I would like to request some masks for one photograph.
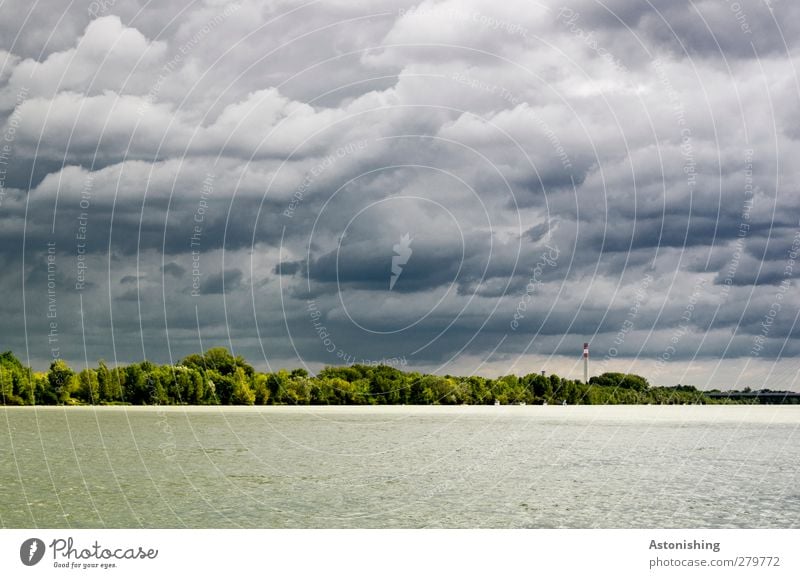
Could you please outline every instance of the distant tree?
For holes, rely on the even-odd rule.
[[[257,373],[253,379],[253,383],[254,403],[257,405],[265,405],[268,403],[270,396],[270,391],[267,382],[267,376],[262,373]]]
[[[152,395],[152,386],[150,382],[148,373],[143,368],[143,364],[138,364],[134,363],[124,368],[124,399],[130,403],[138,405],[151,403]]]
[[[178,365],[157,365],[148,361],[110,369],[101,359],[96,369],[85,369],[75,374],[63,360],[53,360],[47,373],[35,373],[25,366],[10,352],[0,353],[0,404],[130,403],[135,404],[401,404],[460,404],[523,403],[615,404],[760,403],[759,399],[711,397],[690,384],[653,388],[643,376],[608,371],[592,378],[588,384],[551,375],[546,377],[536,373],[521,377],[506,375],[493,379],[476,376],[463,377],[405,372],[390,366],[357,364],[341,367],[327,367],[313,377],[303,368],[266,373],[257,372],[240,356],[234,356],[223,347],[215,347],[202,354],[189,355]],[[797,402],[792,398],[783,402]]]
[[[405,403],[408,398],[407,384],[402,373],[394,368],[384,365],[366,368],[364,372],[370,381],[370,392],[374,397],[377,403],[382,404],[392,404]]]
[[[305,405],[311,403],[311,391],[312,387],[311,380],[305,377],[297,377],[288,380],[283,390],[282,401],[292,405]]]
[[[641,392],[647,391],[649,387],[649,383],[644,377],[634,374],[628,374],[613,372],[606,372],[599,376],[593,376],[589,381],[590,384],[602,387],[612,387],[630,389]]]
[[[355,385],[338,377],[333,377],[319,378],[316,380],[322,383],[321,388],[324,392],[330,390],[332,393],[329,403],[345,405],[357,403],[357,393]]]
[[[76,388],[75,374],[63,360],[59,359],[53,361],[50,366],[48,374],[48,379],[51,390],[55,396],[59,404],[69,404],[73,403],[72,396]]]
[[[78,375],[78,386],[76,396],[82,401],[89,404],[96,404],[100,402],[100,392],[97,372],[92,369],[83,369]]]
[[[4,367],[8,369],[15,369],[22,370],[23,366],[19,359],[10,351],[6,351],[0,354],[0,367]]]
[[[480,404],[490,404],[494,402],[492,395],[485,378],[478,376],[470,376],[464,380],[465,386],[469,388],[469,392],[468,397],[469,403]]]
[[[310,395],[312,404],[323,405],[335,404],[339,403],[337,392],[332,383],[335,380],[326,378],[318,378],[311,380],[311,388]]]
[[[231,403],[238,405],[253,405],[255,401],[255,395],[252,389],[250,379],[247,375],[242,367],[237,367],[233,375],[233,380],[231,396]]]
[[[310,375],[309,374],[307,370],[303,368],[297,368],[293,370],[292,370],[290,374],[290,378],[294,379],[297,378],[306,378]]]
[[[10,405],[21,405],[22,400],[17,398],[14,394],[13,371],[0,364],[0,400],[3,404]]]
[[[363,377],[361,370],[364,366],[354,365],[356,366],[328,367],[324,368],[318,375],[318,377],[325,378],[338,378],[351,383]]]
[[[282,369],[275,373],[267,374],[266,384],[270,392],[270,396],[274,403],[283,403],[285,393],[290,380],[289,373],[285,370]]]
[[[233,356],[225,347],[216,347],[208,349],[204,354],[193,354],[188,356],[181,361],[181,365],[204,371],[213,370],[219,374],[225,376],[231,375],[239,368],[243,369],[248,377],[252,377],[255,372],[254,368],[245,361],[243,357],[239,356]]]
[[[215,347],[206,351],[204,358],[208,367],[215,370],[223,375],[230,375],[234,373],[237,367],[237,360],[225,347]]]
[[[32,370],[26,367],[22,367],[13,372],[14,388],[14,395],[25,405],[31,405],[35,403],[35,387]]]
[[[116,367],[111,370],[111,386],[112,396],[108,400],[127,402],[125,390],[126,372],[124,368]]]
[[[211,370],[211,369],[204,372],[209,384],[213,385],[215,401],[212,403],[223,405],[227,405],[231,403],[234,383],[232,375],[224,375],[216,370]]]
[[[353,403],[361,405],[373,405],[377,403],[375,399],[371,394],[370,389],[370,381],[366,378],[362,378],[356,380],[349,384],[351,391],[351,395]]]
[[[180,393],[177,389],[176,377],[173,368],[168,366],[153,366],[147,374],[147,380],[150,390],[151,399],[149,403],[159,405],[168,405],[180,402]]]
[[[409,403],[417,405],[426,405],[436,403],[436,397],[431,387],[430,380],[425,379],[422,375],[412,381],[408,394]]]
[[[28,368],[24,367],[20,361],[9,350],[0,354],[0,404],[15,405],[28,405],[34,403],[34,384],[32,371]]]
[[[117,384],[112,383],[112,378],[111,373],[106,364],[102,359],[98,363],[97,375],[99,395],[101,401],[105,402],[114,401],[118,401],[120,396],[116,395],[118,388]]]
[[[58,396],[51,386],[51,382],[47,373],[38,373],[34,375],[34,389],[35,403],[41,405],[54,405],[58,403]]]

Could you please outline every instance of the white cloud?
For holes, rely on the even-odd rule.
[[[8,84],[0,92],[0,108],[13,107],[15,94],[24,86],[28,89],[30,97],[53,98],[58,92],[77,92],[89,96],[101,94],[106,91],[130,94],[146,93],[154,72],[166,53],[166,43],[159,41],[151,42],[138,30],[124,26],[117,16],[104,16],[90,22],[74,48],[52,53],[40,62],[30,58],[13,63]]]

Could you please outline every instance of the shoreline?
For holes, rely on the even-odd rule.
[[[611,405],[575,405],[571,406],[515,405],[496,406],[488,405],[275,405],[260,406],[186,405],[125,405],[19,406],[0,406],[0,415],[4,411],[17,412],[79,414],[93,413],[110,415],[135,414],[153,414],[174,416],[213,415],[266,416],[316,415],[322,418],[329,416],[379,416],[417,417],[450,415],[454,418],[483,417],[509,417],[551,420],[555,419],[567,422],[602,421],[660,422],[677,423],[687,422],[732,423],[755,422],[767,425],[800,424],[800,405],[759,405],[755,404],[707,405],[654,405],[615,404]]]

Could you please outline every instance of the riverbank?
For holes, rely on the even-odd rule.
[[[47,372],[37,373],[25,367],[9,352],[0,355],[0,402],[4,405],[247,405],[608,405],[697,405],[743,403],[799,403],[800,394],[783,395],[779,392],[704,392],[691,385],[652,386],[645,377],[633,374],[607,373],[593,377],[586,383],[552,374],[505,375],[494,378],[426,374],[383,365],[356,365],[327,367],[313,376],[303,368],[265,373],[257,371],[240,356],[233,356],[223,348],[213,348],[202,354],[189,355],[176,365],[157,365],[147,361],[111,368],[101,360],[96,367],[76,372],[60,359],[52,362]]]

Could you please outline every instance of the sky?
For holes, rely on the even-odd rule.
[[[590,342],[590,374],[614,371],[641,373],[655,384],[800,390],[800,295],[799,96],[800,4],[783,0],[489,2],[485,0],[160,2],[115,0],[72,2],[6,0],[0,9],[0,345],[40,371],[59,357],[76,367],[136,362],[176,363],[187,354],[222,345],[264,370],[360,362],[458,375],[548,372],[581,379],[583,342]]]

